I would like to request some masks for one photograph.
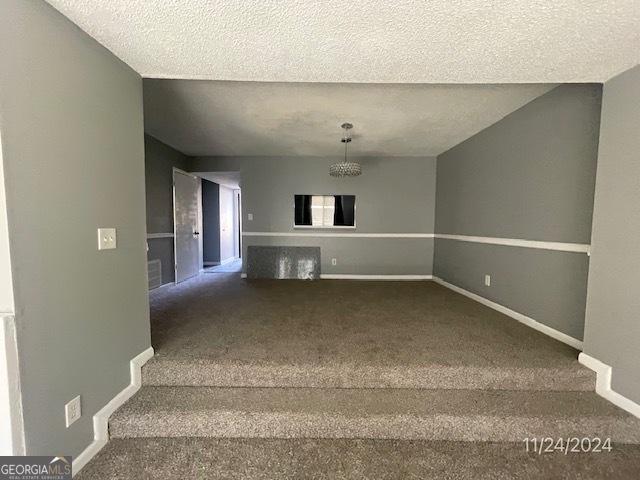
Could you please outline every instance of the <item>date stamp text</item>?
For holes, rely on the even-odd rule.
[[[561,453],[565,455],[576,453],[608,453],[612,451],[611,438],[589,437],[561,437],[557,438],[547,437],[532,437],[523,439],[527,453],[536,453],[540,455],[548,453]]]

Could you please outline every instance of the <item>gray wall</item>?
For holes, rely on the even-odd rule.
[[[312,232],[308,230],[293,230],[293,194],[356,194],[356,220],[358,233],[433,233],[435,200],[435,159],[431,157],[362,158],[363,173],[360,177],[338,179],[328,176],[329,165],[341,158],[309,157],[198,157],[193,159],[191,166],[193,171],[241,171],[243,226],[244,232]],[[339,274],[432,274],[433,239],[326,238],[286,237],[245,237],[243,247],[250,245],[317,245],[322,247],[322,272]],[[331,266],[331,258],[337,258],[337,266]],[[248,213],[255,215],[253,221],[248,220]]]
[[[592,250],[589,279],[584,351],[588,354],[613,367],[612,389],[640,404],[640,293],[638,289],[640,280],[640,67],[636,67],[604,83],[602,115],[592,238]]]
[[[130,383],[129,361],[150,346],[149,317],[146,273],[142,78],[51,7],[42,1],[2,0],[0,10],[0,114],[14,288],[27,454],[46,455],[61,453],[77,456],[93,439],[92,416]],[[118,249],[110,251],[97,251],[97,227],[117,227]],[[64,404],[80,393],[82,400],[83,417],[68,429],[64,425]]]
[[[601,97],[601,85],[582,85],[563,85],[534,100],[495,124],[438,157],[437,171],[436,233],[589,244],[597,155]],[[575,338],[582,340],[586,297],[588,257],[584,254],[470,243],[437,238],[435,249],[434,272],[441,278],[535,319]],[[492,287],[484,287],[484,274],[492,274]]]
[[[144,135],[145,153],[145,176],[147,233],[173,233],[173,167],[188,171],[188,157],[149,135]],[[175,278],[174,263],[174,243],[173,238],[157,238],[148,240],[148,249],[147,256],[148,260],[160,259],[162,266],[162,284],[173,282]]]
[[[220,185],[202,178],[202,205],[203,227],[202,237],[203,239],[203,259],[205,264],[212,263],[220,263],[220,204],[219,199],[220,189]]]
[[[564,252],[436,239],[434,269],[436,275],[451,283],[530,317],[577,339],[582,339],[584,327],[584,309],[587,283],[588,259],[586,254]],[[491,287],[484,286],[484,274],[491,274]]]

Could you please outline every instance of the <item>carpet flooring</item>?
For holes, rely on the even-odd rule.
[[[335,440],[301,439],[291,440],[273,439],[143,438],[139,439],[113,439],[75,479],[80,480],[105,480],[154,479],[173,480],[196,479],[255,480],[393,480],[443,479],[456,480],[558,480],[562,479],[581,480],[636,480],[640,471],[640,447],[632,445],[614,445],[612,452],[594,453],[527,453],[523,443],[459,442],[440,442],[356,439]]]
[[[285,281],[245,280],[230,274],[202,276],[151,294],[152,342],[157,354],[143,369],[142,390],[113,414],[109,422],[111,441],[79,474],[79,479],[169,478],[262,479],[521,478],[636,479],[640,470],[640,421],[594,394],[595,375],[577,363],[577,351],[515,321],[432,282]],[[613,451],[598,453],[527,453],[523,439],[531,437],[613,438]]]
[[[343,438],[447,440],[462,441],[519,441],[527,437],[593,437],[610,438],[615,442],[640,443],[640,420],[614,406],[592,392],[432,389],[384,389],[253,388],[185,387],[144,387],[137,396],[114,415],[110,423],[111,437],[171,437],[280,438]]]
[[[505,316],[432,282],[385,282],[330,280],[314,281],[284,280],[249,280],[226,276],[200,275],[192,280],[151,294],[152,342],[158,356],[213,358],[220,360],[254,363],[260,362],[307,363],[323,362],[372,363],[378,365],[420,365],[437,363],[448,365],[575,365],[577,351]]]

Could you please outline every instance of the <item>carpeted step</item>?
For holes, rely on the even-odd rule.
[[[294,388],[410,388],[441,389],[481,389],[593,391],[595,387],[595,373],[574,361],[558,367],[515,367],[495,365],[433,365],[417,366],[413,365],[319,364],[260,364],[221,362],[212,359],[156,356],[143,367],[143,384],[159,386],[269,387]]]
[[[528,437],[609,437],[614,441],[626,443],[640,443],[640,421],[591,392],[576,392],[472,390],[250,388],[175,387],[143,387],[138,394],[114,414],[110,421],[111,437],[174,437],[183,436],[249,438],[372,438],[477,441],[520,441]]]
[[[338,439],[222,439],[200,438],[138,438],[134,439],[114,439],[74,478],[82,480],[149,479],[178,480],[186,479],[235,480],[311,479],[318,480],[381,480],[442,478],[462,480],[504,480],[519,479],[540,480],[570,478],[575,479],[637,479],[640,468],[640,445],[613,445],[612,452],[594,453],[548,453],[540,455],[527,452],[522,442],[512,443]]]

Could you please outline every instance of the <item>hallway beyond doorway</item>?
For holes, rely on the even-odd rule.
[[[234,260],[223,265],[219,265],[207,267],[204,268],[203,273],[238,273],[242,272],[242,258],[238,258]]]

